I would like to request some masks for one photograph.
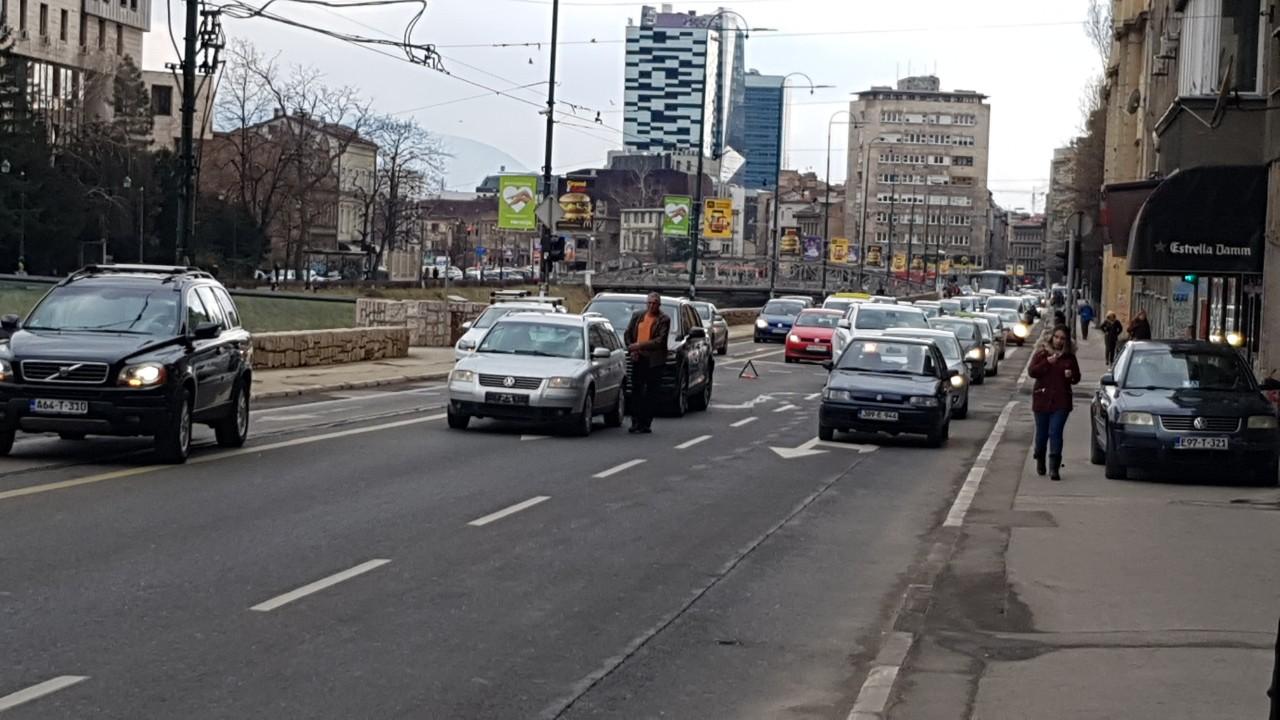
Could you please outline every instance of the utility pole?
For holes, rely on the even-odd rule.
[[[179,165],[181,175],[175,253],[175,264],[185,265],[186,250],[194,239],[195,219],[194,215],[195,191],[194,120],[196,108],[196,60],[198,35],[197,26],[199,11],[199,0],[185,0],[185,25],[184,50],[180,65],[182,80],[182,96],[180,109],[181,129],[179,152]]]
[[[558,39],[559,0],[552,0],[552,18],[550,52],[550,64],[546,116],[545,143],[543,177],[543,197],[554,203],[558,192],[552,186],[553,142],[554,144],[556,74]],[[550,257],[553,229],[549,224],[543,224],[541,236],[541,296],[550,295],[549,280],[551,264]],[[554,213],[548,213],[549,217],[554,217]]]

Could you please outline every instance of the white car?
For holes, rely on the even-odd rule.
[[[862,303],[850,307],[844,318],[840,320],[832,339],[833,347],[833,358],[838,358],[855,333],[863,331],[881,331],[894,328],[930,329],[928,315],[921,308],[905,305],[892,305],[872,303]]]
[[[459,361],[471,355],[473,351],[463,350],[463,347],[477,348],[489,331],[498,320],[507,315],[518,312],[525,313],[557,313],[557,308],[549,303],[519,302],[504,302],[489,306],[476,320],[464,323],[462,327],[465,332],[455,345],[455,361]]]

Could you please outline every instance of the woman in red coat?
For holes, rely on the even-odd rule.
[[[1036,422],[1036,431],[1034,451],[1039,476],[1046,475],[1046,449],[1052,481],[1061,480],[1060,472],[1064,429],[1073,404],[1072,386],[1080,382],[1081,374],[1068,329],[1065,325],[1057,325],[1048,342],[1040,344],[1031,359],[1028,374],[1035,379],[1032,406]]]

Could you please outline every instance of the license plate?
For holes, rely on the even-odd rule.
[[[829,346],[821,345],[809,345],[806,347],[806,351],[820,353],[827,352],[830,350]]]
[[[862,410],[858,413],[860,419],[876,421],[897,422],[899,413],[892,411]]]
[[[528,405],[529,400],[527,395],[507,393],[487,393],[487,402],[504,405]]]
[[[771,331],[775,334],[786,334],[788,331],[788,329],[781,325],[776,327]]]
[[[1177,437],[1174,445],[1175,449],[1202,450],[1229,450],[1229,439],[1226,437]]]
[[[88,402],[84,401],[56,400],[46,399],[36,399],[30,401],[30,412],[45,414],[84,415],[88,413],[89,409]]]

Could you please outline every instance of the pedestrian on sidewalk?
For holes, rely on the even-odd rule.
[[[1081,334],[1082,340],[1087,340],[1090,326],[1095,316],[1095,311],[1087,299],[1083,300],[1079,312]]]
[[[1114,312],[1108,312],[1100,328],[1104,336],[1104,340],[1106,360],[1108,367],[1114,364],[1119,338],[1125,329]]]
[[[650,433],[663,371],[667,361],[670,318],[661,311],[661,297],[656,291],[647,295],[646,308],[633,314],[624,336],[633,365],[631,381],[631,433]]]
[[[1073,405],[1072,386],[1080,382],[1081,376],[1068,326],[1058,325],[1054,329],[1049,340],[1038,347],[1030,362],[1028,373],[1035,381],[1032,404],[1036,425],[1034,453],[1037,475],[1046,475],[1046,450],[1051,480],[1057,481],[1061,479],[1060,471],[1062,455],[1064,429]]]
[[[1140,310],[1135,317],[1130,323],[1127,329],[1128,339],[1133,341],[1146,340],[1150,340],[1152,336],[1150,324],[1145,310]]]

